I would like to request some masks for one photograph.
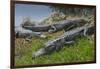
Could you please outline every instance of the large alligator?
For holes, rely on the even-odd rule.
[[[15,34],[16,38],[26,38],[24,39],[29,40],[33,37],[37,37],[44,38],[47,37],[41,33],[43,32],[34,32],[30,30],[25,29],[21,27],[17,27],[19,28],[15,28]]]
[[[44,44],[45,47],[40,49],[34,53],[32,54],[32,58],[34,58],[42,55],[49,54],[55,51],[59,51],[64,45],[65,44],[69,44],[65,46],[67,46],[71,44],[75,43],[75,39],[78,37],[82,37],[86,36],[91,35],[95,32],[95,27],[90,25],[91,26],[84,26],[76,28],[64,33],[64,34],[56,39],[48,41],[48,42]]]
[[[25,25],[22,26],[23,28],[31,30],[37,32],[51,32],[49,33],[53,32],[56,32],[63,29],[68,30],[75,27],[79,27],[84,25],[84,24],[88,22],[84,19],[79,18],[77,19],[67,20],[61,21],[52,25],[46,25],[32,26],[23,26]]]

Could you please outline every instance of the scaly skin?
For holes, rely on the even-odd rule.
[[[30,30],[25,29],[20,27],[19,26],[16,30],[15,28],[15,34],[16,38],[24,38],[31,39],[32,37],[36,37],[45,38],[46,36],[41,33],[43,32],[34,32]]]
[[[63,29],[68,30],[72,28],[83,26],[86,22],[87,23],[84,19],[75,19],[71,20],[67,20],[61,21],[52,25],[48,25],[44,26],[46,25],[34,26],[22,26],[23,28],[31,30],[37,32],[50,32],[51,33],[56,32]]]
[[[94,26],[81,26],[83,27],[79,27],[64,33],[64,34],[57,38],[58,39],[51,40],[44,44],[45,47],[40,49],[36,52],[32,54],[32,58],[34,58],[42,55],[49,54],[55,51],[59,51],[64,45],[64,44],[68,44],[69,45],[74,43],[74,41],[77,37],[81,37],[89,35],[92,35],[93,34],[95,30]]]

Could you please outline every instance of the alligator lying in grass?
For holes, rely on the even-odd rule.
[[[64,45],[65,44],[69,44],[65,46],[67,46],[74,43],[76,38],[78,37],[82,37],[87,36],[94,34],[95,30],[95,27],[93,26],[84,26],[76,28],[64,33],[63,35],[54,40],[49,41],[43,45],[46,47],[40,49],[36,52],[32,54],[32,58],[34,58],[42,55],[49,54],[55,51],[59,51]]]
[[[51,32],[49,33],[53,32],[56,32],[63,29],[68,30],[75,27],[79,27],[84,25],[84,24],[88,22],[84,19],[73,19],[71,20],[67,20],[61,21],[52,25],[48,25],[44,26],[45,25],[35,26],[22,26],[23,28],[31,30],[37,32]]]
[[[34,32],[30,30],[25,29],[21,27],[17,27],[19,28],[15,29],[15,34],[16,38],[25,38],[26,40],[30,40],[31,38],[35,36],[35,37],[46,38],[46,36],[41,33],[43,32]]]

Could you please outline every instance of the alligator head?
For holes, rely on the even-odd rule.
[[[45,47],[40,49],[32,54],[32,59],[33,59],[42,55],[49,54],[56,50],[56,46],[55,46],[52,44],[46,44]]]

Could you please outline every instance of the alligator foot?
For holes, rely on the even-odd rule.
[[[72,40],[73,41],[66,41],[65,44],[70,45],[74,44],[76,42]]]
[[[51,25],[51,28],[47,31],[50,33],[52,33],[56,31],[57,30],[55,26]]]

